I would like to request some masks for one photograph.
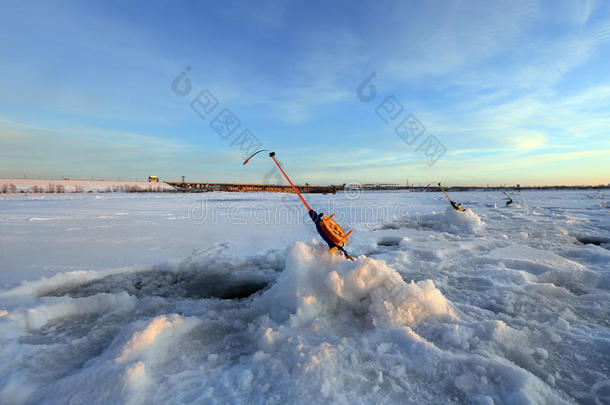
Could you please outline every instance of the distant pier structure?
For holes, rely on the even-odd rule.
[[[180,191],[191,192],[207,192],[214,191],[237,192],[258,191],[279,192],[294,193],[290,185],[251,184],[221,183],[187,182],[165,182],[169,185]],[[300,193],[321,193],[326,194],[330,193],[335,194],[338,190],[342,190],[345,186],[341,185],[319,186],[301,185],[296,185]]]

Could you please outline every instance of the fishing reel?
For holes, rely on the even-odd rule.
[[[356,260],[344,250],[344,245],[349,242],[349,235],[354,231],[352,230],[346,233],[341,227],[333,218],[335,216],[334,212],[331,216],[327,216],[322,213],[318,214],[312,209],[309,209],[309,215],[314,223],[319,234],[326,243],[328,244],[331,255],[340,252],[349,260]]]
[[[452,207],[456,210],[460,211],[464,211],[464,210],[461,205],[461,203],[457,203],[451,200],[450,203]]]
[[[325,216],[324,214],[320,220],[320,226],[325,235],[337,246],[343,246],[349,242],[349,235],[354,231],[352,230],[346,233],[341,227],[333,218],[335,216],[335,212],[330,216]]]

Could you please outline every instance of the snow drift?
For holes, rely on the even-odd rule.
[[[447,207],[444,212],[440,213],[422,214],[408,215],[390,222],[382,226],[381,229],[399,229],[404,227],[409,228],[438,230],[442,232],[457,233],[459,234],[464,233],[476,234],[481,232],[484,226],[484,222],[481,219],[472,209],[468,208],[463,211],[456,210],[451,207]]]
[[[549,391],[539,379],[528,372],[484,354],[484,345],[508,344],[523,337],[502,323],[467,322],[460,319],[452,305],[431,280],[405,281],[399,273],[383,261],[362,257],[353,263],[328,254],[325,245],[297,243],[285,254],[285,267],[268,288],[242,300],[196,300],[178,295],[133,295],[116,289],[133,274],[130,270],[96,278],[89,273],[82,274],[84,290],[93,295],[75,298],[68,295],[38,298],[24,294],[24,285],[4,294],[13,298],[22,292],[18,307],[3,312],[0,321],[3,331],[0,358],[0,395],[9,403],[122,402],[130,403],[211,401],[244,403],[327,402],[349,403],[394,402],[476,401],[487,403],[561,402],[561,398]],[[68,289],[61,290],[58,280],[41,281],[29,292],[74,291],[75,275],[63,277]],[[479,355],[472,357],[453,352],[470,348],[478,345]],[[105,292],[91,290],[91,282],[104,280]],[[194,265],[194,258],[174,267],[174,272]],[[203,264],[200,271],[218,271]]]

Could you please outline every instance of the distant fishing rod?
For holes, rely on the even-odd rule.
[[[464,212],[465,210],[461,205],[460,203],[455,203],[448,195],[443,188],[440,182],[439,181],[438,185],[442,191],[443,192],[453,208],[456,210]]]
[[[292,189],[297,195],[307,210],[310,217],[314,223],[319,234],[328,245],[332,255],[338,251],[342,252],[347,259],[351,260],[355,260],[352,256],[348,254],[344,248],[344,245],[349,242],[349,235],[354,231],[352,230],[346,233],[343,230],[333,219],[334,213],[330,216],[326,216],[322,213],[318,214],[310,207],[299,191],[285,172],[275,157],[275,152],[270,152],[269,155],[277,166],[290,185]],[[264,151],[269,151],[263,149],[255,152],[243,162],[243,165],[247,164],[254,156]]]

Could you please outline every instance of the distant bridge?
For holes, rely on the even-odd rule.
[[[180,191],[191,192],[203,192],[218,191],[235,192],[258,191],[279,192],[294,193],[290,185],[249,184],[223,183],[182,182],[165,182],[169,185]],[[343,185],[339,186],[334,185],[326,186],[322,186],[296,185],[300,193],[330,193],[335,194],[339,190],[343,190]]]

